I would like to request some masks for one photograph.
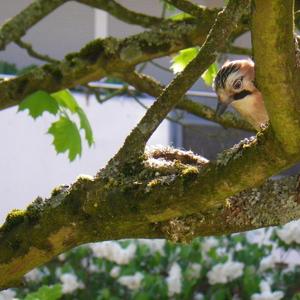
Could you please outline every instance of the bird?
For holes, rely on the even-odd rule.
[[[227,61],[217,73],[213,83],[213,87],[218,97],[218,102],[216,110],[216,114],[218,117],[222,115],[230,105],[258,131],[267,123],[269,119],[267,111],[265,107],[262,94],[257,88],[254,83],[255,77],[255,66],[253,61],[249,59],[243,59],[241,60]]]

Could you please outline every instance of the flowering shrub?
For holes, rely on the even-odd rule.
[[[81,246],[67,253],[60,255],[46,266],[34,270],[25,275],[25,288],[4,290],[0,294],[0,300],[22,299],[29,300],[82,299],[110,300],[125,299],[145,300],[149,299],[191,299],[198,300],[203,299],[224,300],[228,299],[271,300],[289,299],[300,300],[300,241],[299,237],[300,227],[300,220],[286,225],[281,228],[272,228],[249,232],[245,234],[236,234],[226,237],[219,237],[197,238],[190,244],[175,244],[161,240],[128,240],[117,242],[105,242]]]

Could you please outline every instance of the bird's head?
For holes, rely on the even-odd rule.
[[[216,113],[219,116],[224,113],[227,108],[229,104],[233,104],[237,101],[243,100],[247,97],[257,92],[257,89],[254,84],[254,63],[250,60],[234,60],[236,61],[226,62],[218,72],[215,78],[214,83],[214,88],[218,96],[218,103]]]

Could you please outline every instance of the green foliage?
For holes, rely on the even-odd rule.
[[[88,119],[85,113],[71,93],[67,89],[51,94],[51,95],[44,91],[38,91],[25,98],[19,105],[19,112],[28,109],[30,115],[35,119],[40,116],[42,116],[44,112],[48,112],[58,117],[58,121],[53,122],[49,128],[48,133],[52,134],[54,138],[53,144],[57,153],[69,152],[68,156],[70,161],[73,161],[76,157],[81,155],[82,149],[82,145],[79,127],[85,132],[85,139],[90,147],[94,142],[93,133]],[[79,126],[72,119],[69,113],[77,116],[79,122]]]
[[[23,68],[17,68],[15,64],[6,62],[0,60],[0,74],[18,75],[22,75],[28,72],[34,68],[37,66],[33,64],[31,65],[29,65]]]
[[[187,13],[183,13],[185,12],[174,15],[168,18],[174,21],[180,21],[185,20],[191,18],[193,18],[193,16]]]
[[[171,62],[172,62],[171,68],[175,74],[176,73],[183,71],[190,61],[191,61],[195,58],[199,51],[199,47],[191,47],[193,48],[189,48],[179,51],[179,53],[177,55],[172,58]]]
[[[172,58],[171,62],[172,62],[171,68],[175,74],[176,73],[183,71],[188,64],[196,57],[199,51],[199,47],[191,47],[193,48],[188,48],[180,51],[177,55]],[[204,81],[206,85],[211,86],[215,77],[217,73],[218,69],[217,63],[212,63],[209,67],[203,74],[202,76],[201,76]]]
[[[171,13],[175,11],[176,11],[176,7],[175,7],[172,5],[163,0],[160,0],[161,3],[164,7],[165,5],[166,10],[170,12]]]
[[[300,293],[298,293],[294,295],[292,299],[293,300],[300,300]]]
[[[132,299],[137,300],[165,300],[169,299],[178,300],[200,299],[205,300],[230,300],[235,299],[252,300],[254,294],[258,294],[261,299],[274,299],[275,295],[282,292],[284,296],[281,300],[299,300],[300,266],[293,267],[284,262],[289,251],[298,249],[299,243],[285,253],[282,248],[278,248],[279,241],[286,242],[276,237],[271,240],[267,230],[260,230],[256,235],[240,234],[227,237],[209,238],[196,238],[190,245],[153,240],[130,240],[115,242],[98,243],[79,247],[50,262],[47,266],[39,270],[40,274],[36,280],[27,280],[26,288],[16,290],[18,299],[28,299],[28,291],[33,292],[37,290],[39,286],[49,286],[61,283],[63,294],[60,299],[74,299],[83,300],[87,299],[108,300]],[[121,280],[129,276],[133,277],[138,273],[142,278],[138,283],[134,280],[128,285]],[[71,284],[62,281],[62,277],[67,274],[76,280]],[[274,262],[272,254],[274,250],[282,252],[278,256],[282,261]],[[269,289],[266,295],[261,285],[263,280]],[[239,275],[235,276],[237,270],[234,263],[242,265]],[[292,234],[297,241],[297,232],[286,233],[289,239]],[[211,281],[212,272],[214,272],[215,282]],[[176,264],[177,271],[170,272]],[[266,268],[266,262],[272,267]],[[227,269],[223,268],[228,263]]]
[[[254,267],[250,265],[249,265],[245,268],[244,272],[243,281],[243,295],[245,300],[249,299],[250,300],[252,295],[259,292],[259,287],[260,279]]]
[[[90,147],[94,142],[92,129],[91,127],[87,117],[84,111],[79,107],[77,107],[77,113],[79,117],[80,121],[80,128],[84,130],[85,132],[85,136],[87,141]]]
[[[204,81],[206,85],[211,86],[212,86],[213,81],[217,74],[218,68],[216,63],[214,63],[210,65],[208,69],[204,72],[202,76],[201,76]]]
[[[57,102],[60,106],[65,108],[69,110],[73,113],[76,113],[76,109],[78,106],[77,102],[76,101],[72,94],[67,90],[63,90],[55,93],[52,93],[51,95]]]
[[[47,111],[52,114],[55,115],[57,114],[59,107],[58,103],[55,100],[55,99],[45,92],[40,90],[35,92],[27,97],[20,103],[18,111],[22,111],[26,109],[30,110],[29,111],[29,114],[35,119],[40,116],[42,116],[43,113]]]
[[[12,75],[17,73],[17,68],[15,64],[9,63],[4,61],[0,61],[0,74],[10,74]]]
[[[79,118],[80,122],[80,128],[84,130],[86,139],[90,147],[94,142],[92,129],[85,113],[82,109],[78,104],[72,94],[67,90],[62,90],[62,91],[54,93],[52,95],[57,101],[60,105],[68,109],[73,113],[77,114]]]
[[[77,155],[81,155],[82,148],[81,143],[81,139],[79,131],[77,125],[68,118],[61,116],[59,120],[53,123],[52,124],[48,131],[48,133],[52,134],[54,138],[53,143],[58,154],[59,153],[63,153],[69,150],[69,154],[68,156],[70,161],[73,161]]]
[[[38,291],[29,294],[23,299],[26,300],[56,300],[60,299],[62,295],[62,291],[60,283],[55,285],[51,286],[42,286],[42,287],[38,289]]]

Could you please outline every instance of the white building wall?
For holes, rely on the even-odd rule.
[[[29,30],[22,40],[31,43],[36,51],[46,54],[58,59],[62,59],[66,53],[77,51],[88,42],[95,38],[95,16],[94,9],[76,2],[70,1],[60,7],[47,16]],[[14,63],[21,67],[31,64],[41,64],[41,61],[34,59],[27,55],[26,51],[13,44],[7,46],[6,50],[0,52],[0,60],[4,60],[11,63]],[[0,0],[0,24],[3,24],[5,21],[14,16],[32,2],[31,0]]]

